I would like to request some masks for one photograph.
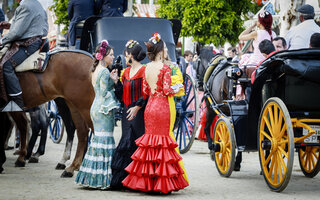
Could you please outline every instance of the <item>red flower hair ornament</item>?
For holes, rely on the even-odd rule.
[[[95,55],[96,59],[100,61],[101,60],[102,60],[106,53],[106,49],[109,45],[108,41],[106,40],[102,40],[101,45],[101,46],[98,53]]]
[[[155,32],[156,33],[153,33],[152,37],[148,40],[154,44],[157,44],[161,39],[161,37],[159,33]]]

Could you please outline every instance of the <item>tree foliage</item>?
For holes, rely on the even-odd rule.
[[[182,25],[181,36],[192,36],[197,41],[204,44],[212,43],[217,46],[222,45],[227,41],[233,44],[238,41],[238,36],[243,30],[243,19],[249,11],[256,12],[260,7],[256,4],[252,4],[250,0],[186,0],[158,0],[160,7],[157,12],[160,17],[169,19],[174,18],[181,20]]]
[[[53,0],[53,4],[50,8],[50,10],[54,11],[55,15],[57,18],[55,22],[53,23],[57,24],[61,24],[65,26],[64,29],[65,32],[68,28],[70,21],[68,17],[68,11],[67,13],[68,4],[68,0]]]

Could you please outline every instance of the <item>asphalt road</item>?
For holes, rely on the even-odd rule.
[[[0,200],[49,199],[82,199],[86,200],[115,199],[119,200],[134,199],[187,199],[198,200],[202,199],[225,200],[243,199],[248,200],[267,199],[271,200],[280,199],[282,200],[305,199],[311,200],[320,198],[320,176],[311,179],[304,176],[300,169],[298,162],[297,155],[295,157],[293,172],[288,186],[283,192],[279,193],[273,192],[269,190],[263,178],[263,176],[259,175],[260,169],[259,159],[257,152],[243,154],[243,160],[240,172],[233,172],[230,178],[225,178],[221,177],[216,169],[214,162],[209,158],[209,154],[206,143],[201,141],[196,140],[193,145],[190,151],[182,156],[190,181],[190,186],[183,190],[174,192],[170,195],[152,195],[141,192],[123,191],[103,191],[91,189],[85,189],[76,185],[73,178],[59,178],[62,172],[54,169],[62,155],[65,143],[65,137],[60,144],[55,144],[48,138],[46,151],[44,156],[40,157],[39,163],[35,164],[27,163],[25,168],[15,168],[14,165],[16,158],[13,154],[13,150],[7,152],[7,161],[4,166],[5,170],[3,174],[0,174]],[[117,127],[114,134],[117,142],[121,135],[121,130]],[[72,157],[74,154],[76,145],[74,143]]]

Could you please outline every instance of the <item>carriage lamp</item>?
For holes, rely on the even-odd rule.
[[[229,68],[226,71],[226,76],[231,79],[236,80],[237,80],[243,75],[243,71],[237,66],[233,66]]]

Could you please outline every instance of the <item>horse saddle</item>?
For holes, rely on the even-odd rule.
[[[48,61],[47,56],[48,58],[47,53],[49,50],[49,42],[46,38],[46,40],[44,40],[39,50],[38,50],[27,58],[27,59],[22,62],[22,63],[15,67],[15,72],[33,71],[34,72],[42,72],[46,69]]]

